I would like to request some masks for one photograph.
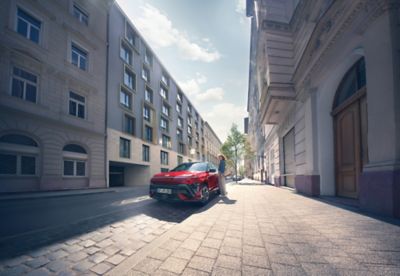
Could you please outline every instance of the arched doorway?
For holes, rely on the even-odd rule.
[[[334,119],[335,159],[336,189],[336,195],[351,198],[358,198],[359,190],[359,177],[362,170],[363,166],[367,160],[367,118],[366,83],[365,60],[361,57],[345,75],[342,80],[336,93],[334,101],[332,114]]]

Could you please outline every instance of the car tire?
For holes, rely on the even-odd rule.
[[[210,196],[210,192],[207,184],[203,184],[205,185],[202,185],[201,190],[201,195],[202,197],[200,203],[203,205],[207,204],[207,203],[209,200]]]

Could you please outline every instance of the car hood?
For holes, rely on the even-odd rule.
[[[170,171],[172,172],[167,172],[159,173],[153,176],[151,180],[152,183],[175,184],[188,184],[193,182],[200,178],[206,174],[205,172],[198,172],[184,171],[174,172]]]

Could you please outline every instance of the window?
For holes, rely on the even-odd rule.
[[[161,78],[162,83],[163,83],[168,86],[169,86],[169,77],[165,74],[167,73],[163,72]]]
[[[30,40],[36,43],[39,43],[40,32],[41,26],[41,22],[29,14],[22,10],[22,9],[18,8],[17,13],[17,32],[25,37]]]
[[[162,85],[160,88],[160,94],[163,99],[167,100],[168,98],[168,92]]]
[[[196,148],[198,151],[199,147],[199,142],[196,142]]]
[[[180,117],[178,117],[178,119],[177,123],[178,127],[183,128],[183,119]]]
[[[182,106],[178,103],[176,105],[176,110],[180,115],[182,111]]]
[[[169,169],[167,168],[161,168],[161,172],[169,172]]]
[[[73,144],[69,144],[63,147],[63,175],[70,177],[86,177],[86,169],[87,153],[85,149],[79,145]]]
[[[191,135],[192,135],[192,127],[190,126],[188,126],[188,134]]]
[[[192,138],[190,137],[188,137],[188,143],[191,147],[192,145]]]
[[[121,88],[120,93],[120,104],[129,109],[131,109],[132,105],[132,96],[130,92],[128,92]]]
[[[192,126],[192,119],[189,115],[187,118],[187,122],[189,126]]]
[[[73,43],[72,42],[71,49],[71,60],[72,64],[83,70],[87,70],[87,63],[88,53],[77,46]]]
[[[178,140],[183,140],[183,133],[181,129],[177,129],[177,136]]]
[[[169,116],[169,107],[165,104],[163,102],[162,109],[162,113],[167,116]]]
[[[81,22],[87,25],[88,25],[88,20],[89,18],[87,13],[74,4],[73,7],[73,13],[74,17],[75,17]]]
[[[182,92],[178,92],[177,95],[177,99],[180,103],[181,102],[183,101],[183,97]]]
[[[150,127],[149,126],[145,126],[145,140],[150,141],[148,142],[153,142],[153,129]]]
[[[120,137],[120,157],[125,158],[130,158],[130,140]]]
[[[187,111],[190,115],[192,112],[192,106],[189,104],[187,108]]]
[[[145,63],[151,66],[152,66],[153,62],[153,56],[151,52],[147,47],[145,50],[145,57],[144,59]]]
[[[183,163],[183,157],[181,156],[177,156],[177,164],[179,165]]]
[[[7,152],[0,152],[0,175],[28,176],[32,176],[36,175],[37,160],[37,156],[39,152],[38,144],[32,139],[26,136],[17,134],[10,134],[0,137],[0,144],[1,148],[6,148]],[[8,151],[16,146],[21,146],[23,147],[18,147],[17,152],[13,153]]]
[[[135,119],[133,117],[126,115],[124,115],[124,130],[125,132],[130,134],[133,135],[135,134]]]
[[[178,153],[183,154],[184,154],[184,144],[183,143],[179,143],[178,148]]]
[[[170,137],[166,135],[162,135],[162,146],[166,148],[170,148],[172,147],[171,143],[171,139]]]
[[[151,122],[151,111],[149,107],[145,106],[143,108],[143,117],[146,121]]]
[[[79,95],[73,92],[69,92],[69,113],[70,115],[84,119],[85,117],[85,97]]]
[[[136,77],[134,73],[126,67],[125,66],[124,75],[124,84],[128,87],[133,90],[135,90],[136,86]]]
[[[150,103],[153,103],[153,92],[150,88],[146,87],[145,92],[145,100]]]
[[[196,121],[200,120],[199,119],[199,115],[196,111],[195,115]],[[196,123],[197,123],[197,122],[196,122]]]
[[[149,162],[150,160],[150,147],[146,145],[142,145],[142,160],[146,162]]]
[[[166,165],[168,165],[169,161],[168,158],[169,160],[168,156],[168,152],[162,151],[160,151],[160,158],[161,164]]]
[[[34,75],[26,71],[16,67],[13,68],[12,87],[11,92],[12,96],[31,102],[36,103],[37,93],[37,76]]]
[[[160,121],[160,128],[164,131],[168,131],[169,129],[169,124],[168,120],[167,120],[163,118],[161,118]]]
[[[126,24],[126,38],[131,45],[135,47],[138,47],[138,43],[139,41],[138,36],[132,27],[127,23]]]
[[[199,138],[199,134],[200,133],[196,132],[196,139],[198,142]]]
[[[142,69],[142,77],[146,82],[150,82],[150,73],[149,69],[148,69],[144,67]]]
[[[122,44],[121,43],[120,54],[121,59],[123,59],[126,64],[132,65],[132,52],[126,45]]]

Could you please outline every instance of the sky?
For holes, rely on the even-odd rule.
[[[250,20],[245,15],[245,0],[117,0],[118,3],[180,87],[204,119],[209,123],[223,143],[228,135],[232,123],[236,123],[243,132],[243,120],[247,115],[246,109],[248,80],[250,36]]]

